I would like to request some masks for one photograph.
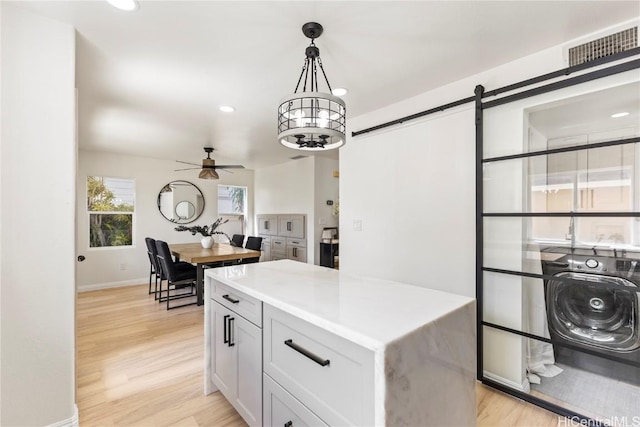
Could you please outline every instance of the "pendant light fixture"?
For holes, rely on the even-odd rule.
[[[306,56],[299,79],[293,94],[282,99],[278,109],[278,139],[282,145],[294,149],[310,151],[320,151],[338,148],[345,144],[345,120],[346,106],[344,101],[340,98],[331,94],[332,90],[320,58],[320,52],[313,41],[323,33],[323,27],[318,23],[310,22],[302,25],[302,32],[306,37],[311,39],[311,43],[305,50]],[[321,72],[328,89],[327,93],[319,91],[318,67]]]

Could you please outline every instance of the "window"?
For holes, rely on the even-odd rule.
[[[87,180],[87,205],[89,220],[89,247],[93,248],[100,247],[133,246],[133,218],[135,202],[134,181],[129,179],[124,179],[90,176]]]
[[[221,215],[246,215],[247,207],[247,187],[219,185],[218,188],[218,213]]]

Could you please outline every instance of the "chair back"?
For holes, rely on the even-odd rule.
[[[245,245],[245,248],[248,249],[259,251],[261,250],[261,246],[263,238],[261,237],[249,236]]]
[[[159,265],[163,274],[170,281],[175,281],[176,273],[172,256],[167,243],[163,241],[157,240],[156,241],[157,257]]]
[[[148,250],[148,254],[150,262],[153,267],[155,272],[160,273],[160,267],[158,263],[156,243],[155,239],[148,237],[144,239]]]
[[[231,243],[234,246],[241,247],[243,246],[244,238],[245,236],[243,235],[235,234],[232,236]]]

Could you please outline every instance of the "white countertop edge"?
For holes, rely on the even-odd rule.
[[[216,272],[225,268],[225,267],[220,268],[205,270],[205,276],[216,280],[250,296],[258,299],[274,307],[358,344],[377,353],[382,352],[390,344],[413,332],[415,330],[410,330],[387,341],[381,341],[342,325],[291,304],[285,302],[268,294],[234,281],[233,278],[228,278]],[[451,294],[465,301],[459,304],[458,309],[475,303],[475,299],[455,294]],[[419,329],[428,327],[440,319],[448,315],[450,312],[446,312],[419,326]],[[363,278],[369,280],[393,284],[400,284],[408,286],[418,286],[390,280],[375,278]],[[429,289],[431,291],[446,294],[448,293],[441,291]]]

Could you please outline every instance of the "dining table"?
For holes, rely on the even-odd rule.
[[[252,259],[261,257],[261,251],[252,250],[224,243],[216,243],[210,248],[204,248],[201,243],[180,243],[176,244],[169,244],[170,251],[177,261],[185,261],[189,263],[197,265],[197,278],[196,283],[197,305],[202,305],[204,301],[204,270],[212,265],[229,261],[236,261],[242,259]]]

